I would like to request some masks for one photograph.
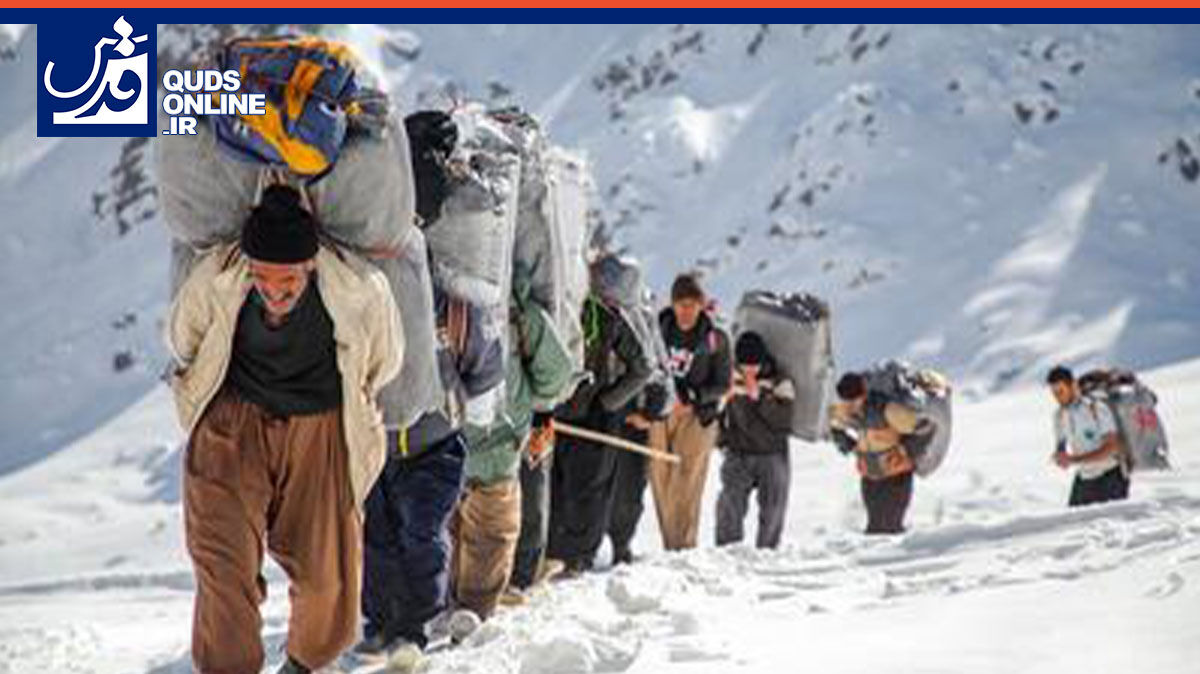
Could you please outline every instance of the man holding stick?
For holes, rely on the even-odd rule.
[[[563,429],[575,427],[608,435],[616,433],[624,423],[622,412],[651,376],[651,363],[632,328],[616,308],[608,305],[593,292],[585,302],[581,318],[585,336],[585,365],[592,378],[579,385],[571,399],[558,408],[556,418],[566,423]],[[564,562],[566,575],[575,576],[589,569],[604,536],[615,483],[616,451],[596,441],[563,432],[557,440],[552,476],[550,530],[548,556]]]

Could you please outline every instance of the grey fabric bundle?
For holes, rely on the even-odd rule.
[[[404,358],[399,375],[380,392],[380,403],[384,412],[384,424],[388,430],[404,429],[413,424],[425,412],[441,409],[445,395],[438,369],[437,354],[436,318],[426,244],[422,233],[415,228],[409,228],[397,256],[371,260],[373,264],[383,272],[401,309],[405,348]]]
[[[1130,371],[1119,369],[1101,369],[1088,372],[1080,378],[1079,383],[1084,394],[1107,404],[1114,416],[1131,470],[1137,471],[1170,469],[1169,446],[1165,429],[1156,410],[1157,395]]]
[[[440,218],[426,230],[426,237],[432,254],[435,276],[447,291],[482,307],[493,309],[501,306],[500,314],[505,317],[499,324],[507,323],[506,310],[511,283],[513,248],[521,167],[518,151],[500,124],[486,115],[481,106],[471,105],[456,110],[452,115],[459,132],[459,143],[449,160],[451,184]]]
[[[424,239],[415,226],[415,195],[408,142],[403,125],[390,118],[387,124],[373,132],[349,136],[333,169],[314,183],[286,172],[239,159],[220,148],[210,126],[201,119],[196,135],[161,136],[154,141],[156,178],[165,222],[173,236],[171,286],[172,297],[183,282],[195,256],[212,245],[238,240],[240,230],[264,186],[272,182],[284,182],[300,188],[326,236],[350,250],[370,258],[386,275],[400,311],[406,346],[401,374],[380,396],[389,429],[408,426],[423,413],[438,409],[443,395],[437,373],[436,342],[430,273]]]
[[[506,112],[498,116],[519,153],[522,163],[514,248],[514,264],[522,266],[530,274],[532,295],[551,315],[560,338],[569,347],[575,368],[583,373],[583,336],[579,316],[588,291],[587,248],[591,235],[588,214],[588,198],[591,188],[591,175],[585,160],[563,148],[550,145],[534,118],[521,112]]]
[[[167,226],[175,237],[198,249],[236,239],[264,184],[271,180],[289,183],[304,191],[323,230],[336,241],[355,250],[394,250],[402,244],[406,230],[414,226],[415,207],[412,172],[407,138],[402,124],[391,121],[376,136],[363,133],[350,136],[333,169],[314,183],[278,170],[270,171],[263,165],[240,160],[219,147],[210,125],[201,120],[196,135],[167,135],[154,139],[155,167],[159,197]]]
[[[908,363],[897,360],[886,360],[878,363],[865,372],[868,390],[882,393],[891,401],[907,405],[916,411],[920,420],[919,425],[932,424],[918,438],[920,450],[912,455],[918,476],[926,477],[936,471],[946,457],[950,446],[952,430],[952,390],[948,380],[938,372],[928,369],[919,369]]]
[[[655,317],[641,267],[635,259],[606,252],[591,262],[590,270],[592,290],[606,303],[617,308],[636,336],[646,358],[656,373],[651,379],[659,383],[669,383],[668,396],[674,398],[673,379],[666,375],[668,357],[666,347]]]
[[[590,168],[582,158],[561,147],[551,147],[543,158],[546,188],[542,209],[548,226],[551,267],[545,275],[551,279],[542,284],[548,288],[544,293],[554,298],[552,313],[561,336],[582,369],[584,335],[579,318],[589,287],[587,256],[591,238],[591,222],[589,216],[589,197],[592,187]]]
[[[780,295],[769,291],[756,290],[744,294],[735,313],[735,335],[751,331],[762,337],[773,359],[795,388],[791,427],[792,434],[809,442],[825,439],[828,434],[828,410],[832,401],[835,371],[833,357],[829,305],[816,297],[805,294]]]

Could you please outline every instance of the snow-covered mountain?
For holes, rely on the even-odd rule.
[[[1200,29],[1189,26],[640,26],[353,26],[327,29],[358,44],[406,107],[449,106],[465,98],[524,105],[542,116],[556,140],[586,149],[596,168],[601,237],[641,258],[660,292],[682,268],[703,270],[727,310],[750,287],[811,290],[833,301],[838,362],[847,367],[899,354],[948,370],[964,393],[985,393],[1036,379],[1049,363],[1114,361],[1143,368],[1200,354],[1200,47]],[[5,25],[0,66],[0,141],[0,300],[9,308],[0,321],[6,356],[0,367],[0,471],[27,464],[130,405],[149,390],[164,360],[156,330],[165,303],[166,243],[158,218],[146,143],[116,139],[37,139],[34,123],[36,28]],[[172,59],[219,32],[162,27],[160,50]]]

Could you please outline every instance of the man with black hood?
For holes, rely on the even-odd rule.
[[[720,546],[740,542],[743,538],[743,525],[751,492],[757,493],[759,523],[756,540],[757,548],[774,548],[778,546],[784,526],[791,480],[788,443],[792,405],[795,395],[792,383],[782,376],[761,337],[752,331],[739,336],[735,346],[736,371],[734,385],[721,418],[722,431],[720,445],[725,452],[721,470],[721,490],[717,504],[716,544]]]
[[[556,418],[597,432],[615,435],[624,425],[626,407],[642,389],[652,372],[650,358],[619,308],[601,297],[597,278],[605,269],[604,257],[591,264],[592,291],[585,301],[581,317],[585,340],[585,368],[592,377],[578,386],[571,398],[556,410]],[[578,574],[589,569],[605,535],[614,492],[618,450],[585,439],[559,436],[552,468],[551,509],[548,556],[563,562],[567,576]]]

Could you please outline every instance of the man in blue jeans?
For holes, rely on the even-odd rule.
[[[465,401],[498,386],[504,375],[502,348],[497,329],[487,324],[483,311],[434,288],[440,341],[437,361],[446,395],[442,410],[425,414],[411,428],[388,432],[388,458],[384,470],[369,495],[365,507],[363,596],[364,640],[355,651],[365,655],[385,655],[390,658],[415,658],[428,642],[425,625],[447,607],[450,555],[447,524],[462,492],[466,445],[461,429]]]

